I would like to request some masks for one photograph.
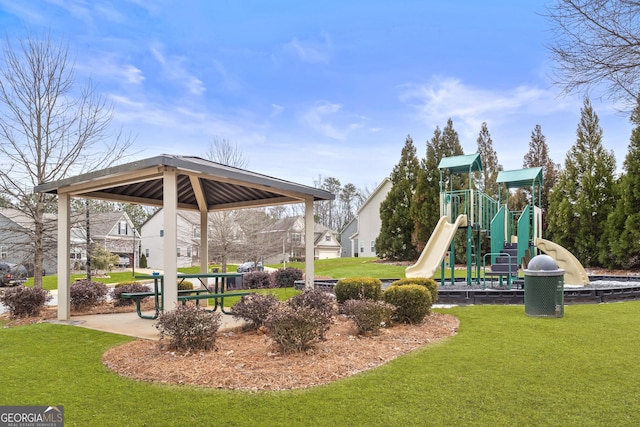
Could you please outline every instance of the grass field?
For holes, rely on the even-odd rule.
[[[564,318],[526,318],[523,306],[471,306],[437,310],[456,315],[461,321],[458,335],[444,342],[415,351],[379,368],[324,386],[302,391],[250,393],[138,382],[117,376],[101,364],[101,356],[106,349],[130,340],[126,337],[69,326],[40,324],[0,330],[0,405],[64,405],[67,426],[201,426],[218,425],[241,426],[465,426],[557,425],[562,426],[632,426],[640,419],[640,372],[637,368],[637,356],[640,352],[640,301],[610,304],[566,306]]]

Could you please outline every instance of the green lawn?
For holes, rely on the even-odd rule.
[[[106,349],[125,342],[131,338],[69,326],[41,324],[0,330],[0,405],[64,405],[67,426],[203,426],[216,425],[239,426],[451,426],[455,425],[510,426],[518,425],[599,426],[635,426],[640,416],[640,372],[637,368],[637,357],[640,352],[640,301],[609,304],[566,306],[564,318],[526,318],[523,306],[471,306],[437,310],[457,315],[461,321],[458,335],[444,342],[423,348],[379,368],[324,386],[301,391],[249,393],[140,382],[118,377],[101,364],[101,356]]]

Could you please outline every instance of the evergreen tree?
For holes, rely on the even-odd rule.
[[[525,168],[543,167],[543,187],[541,193],[541,198],[537,204],[542,210],[546,212],[549,206],[549,196],[558,179],[560,169],[560,165],[553,162],[549,155],[549,151],[545,136],[542,133],[540,125],[536,125],[531,134],[531,138],[529,144],[529,150],[524,157],[523,166]],[[531,195],[531,188],[526,188],[525,191],[530,198]]]
[[[482,161],[483,168],[481,182],[477,188],[496,200],[499,192],[499,186],[497,182],[497,174],[504,169],[499,163],[497,154],[493,147],[493,142],[488,129],[487,123],[483,121],[477,140],[478,152]]]
[[[377,257],[398,260],[414,260],[417,256],[417,252],[412,242],[412,236],[414,229],[414,225],[409,213],[416,187],[416,183],[419,166],[416,150],[411,137],[407,136],[401,155],[400,161],[394,168],[391,175],[392,187],[380,207],[381,230],[375,244]]]
[[[637,104],[631,115],[631,122],[636,126],[632,132],[628,152],[623,164],[624,174],[619,180],[616,207],[609,217],[607,223],[607,239],[610,243],[611,256],[607,257],[604,252],[600,261],[609,267],[621,267],[627,269],[635,269],[640,267],[640,95],[637,99]]]
[[[426,157],[420,161],[420,167],[417,176],[416,190],[410,210],[411,217],[414,222],[414,227],[413,242],[419,252],[424,248],[440,217],[440,199],[439,172],[438,165],[442,157],[442,133],[439,127],[436,127],[432,138],[427,144],[426,153]]]
[[[549,229],[552,239],[569,250],[586,266],[598,265],[600,254],[608,252],[608,243],[603,238],[607,219],[614,203],[614,184],[615,158],[613,153],[604,149],[602,145],[602,130],[599,124],[599,120],[591,105],[590,100],[586,97],[581,112],[581,119],[577,129],[577,139],[565,158],[565,166],[557,185],[552,192],[548,217]]]

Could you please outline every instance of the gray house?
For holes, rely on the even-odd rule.
[[[340,234],[341,236],[341,257],[357,257],[358,255],[357,250],[358,246],[358,242],[357,237],[350,238],[355,235],[358,229],[358,220],[357,216],[347,223],[347,224],[342,230]]]

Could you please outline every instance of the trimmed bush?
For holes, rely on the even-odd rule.
[[[293,287],[296,280],[302,280],[303,276],[302,270],[297,268],[292,267],[288,267],[284,269],[279,269],[273,273],[273,280],[275,287],[282,288]]]
[[[38,316],[44,307],[45,303],[53,298],[48,291],[40,288],[26,287],[22,285],[11,288],[5,289],[4,292],[0,292],[0,302],[8,308],[9,312],[12,317],[25,317]]]
[[[295,309],[302,309],[309,308],[315,310],[317,314],[314,314],[320,321],[318,325],[318,332],[320,335],[320,339],[324,340],[326,332],[327,332],[331,323],[331,320],[336,311],[335,298],[332,294],[321,290],[311,289],[313,290],[307,290],[290,298],[286,302],[286,304]]]
[[[354,321],[359,335],[367,333],[377,334],[382,326],[389,326],[393,315],[396,309],[394,305],[381,301],[374,301],[369,299],[357,300],[350,299],[344,303],[341,311],[343,312]]]
[[[392,282],[390,286],[403,286],[409,284],[414,284],[426,287],[431,294],[433,304],[438,300],[438,283],[434,280],[430,278],[405,278]]]
[[[237,303],[232,306],[231,310],[235,318],[244,320],[248,322],[247,329],[257,329],[264,325],[267,319],[278,307],[282,303],[273,295],[250,294],[242,297]]]
[[[193,290],[194,288],[194,286],[192,282],[187,280],[182,280],[184,281],[178,282],[178,290]]]
[[[305,351],[310,348],[323,337],[330,324],[331,320],[315,309],[309,307],[293,306],[286,304],[281,304],[278,309],[273,312],[266,322],[269,337],[273,340],[274,345],[279,352],[283,354]]]
[[[139,282],[120,282],[122,283],[116,284],[110,295],[113,301],[115,307],[132,305],[134,303],[133,299],[128,298],[124,298],[121,296],[123,293],[146,292],[150,292],[151,290],[148,286],[140,284]]]
[[[393,319],[400,322],[414,324],[421,323],[430,311],[432,303],[431,300],[431,293],[423,286],[411,284],[400,286],[391,286],[385,290],[383,295],[384,301],[394,305],[396,309]]]
[[[104,284],[100,282],[95,282],[84,279],[75,282],[70,288],[70,299],[71,307],[76,310],[83,310],[97,305],[105,300],[108,293],[108,287]]]
[[[163,347],[163,340],[168,337],[169,342],[166,349],[182,351],[187,351],[210,350],[215,348],[216,334],[221,324],[221,314],[218,312],[212,312],[190,305],[178,305],[176,309],[169,311],[160,314],[155,325],[160,332],[160,342],[161,350]]]
[[[139,267],[142,268],[147,268],[147,259],[145,254],[141,254],[139,261]]]
[[[270,273],[265,271],[253,271],[255,272],[250,272],[243,275],[243,287],[246,289],[257,289],[270,288],[274,287],[273,284],[272,278]]]
[[[380,300],[382,293],[382,283],[378,278],[362,277],[353,277],[339,280],[335,285],[334,290],[338,303],[343,303],[349,299],[363,299]]]

